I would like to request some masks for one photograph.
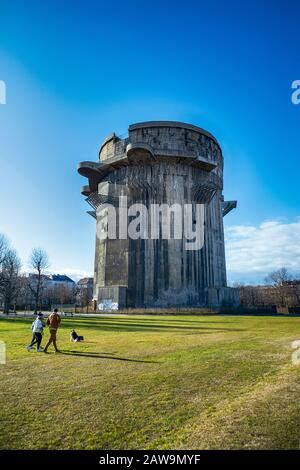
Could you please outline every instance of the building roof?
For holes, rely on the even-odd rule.
[[[38,274],[36,273],[28,273],[28,278],[33,279],[38,279]],[[41,274],[40,278],[41,277],[44,280],[50,280],[50,276],[45,274]]]
[[[50,280],[57,282],[69,282],[74,283],[74,281],[66,275],[53,274],[50,276]]]
[[[287,286],[299,286],[300,284],[300,280],[296,279],[294,280],[290,280],[284,281],[283,280],[282,285]]]
[[[85,285],[91,283],[93,283],[93,277],[87,277],[80,279],[77,283],[77,285]]]

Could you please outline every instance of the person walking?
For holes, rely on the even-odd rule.
[[[28,353],[36,343],[37,345],[37,352],[42,352],[43,350],[41,347],[42,337],[44,326],[45,326],[42,320],[43,320],[43,313],[39,312],[36,319],[32,324],[32,328],[33,336],[31,343],[27,347],[27,348]]]
[[[33,331],[34,327],[35,320],[32,324],[31,328],[32,330],[32,338],[31,342],[32,344],[35,340],[35,332]],[[27,345],[27,349],[28,351],[28,347]],[[36,320],[38,317],[37,315]]]
[[[58,311],[59,310],[55,309],[54,310],[50,315],[48,318],[46,323],[49,327],[50,336],[49,340],[44,349],[44,352],[47,353],[47,350],[52,342],[56,353],[59,352],[56,341],[57,337],[56,338],[57,333],[57,329],[59,328],[61,320],[60,316],[58,315]]]

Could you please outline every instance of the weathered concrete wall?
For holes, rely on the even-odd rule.
[[[128,287],[127,298],[128,306],[179,305],[196,305],[204,303],[201,289],[212,286],[222,287],[226,285],[226,276],[220,190],[206,207],[205,218],[205,244],[202,250],[188,251],[185,248],[186,239],[177,240],[149,239],[129,240],[128,253]],[[118,171],[120,178],[124,178],[128,185],[134,189],[130,203],[139,202],[147,206],[152,203],[173,205],[175,203],[182,205],[189,203],[195,204],[194,197],[194,188],[204,171],[189,166],[163,163],[155,163],[141,167],[127,167]],[[143,183],[148,183],[147,189],[139,192],[135,186],[133,175],[136,172]],[[120,240],[114,240],[107,243],[119,246]]]

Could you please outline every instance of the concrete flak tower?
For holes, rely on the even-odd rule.
[[[207,306],[237,305],[239,300],[237,290],[227,287],[224,243],[223,218],[236,205],[236,201],[223,201],[223,158],[221,149],[216,139],[208,132],[196,126],[179,122],[155,121],[129,125],[128,137],[122,139],[113,133],[104,140],[99,152],[99,162],[81,162],[78,166],[78,172],[88,178],[89,184],[83,187],[81,191],[93,209],[88,212],[96,219],[97,227],[94,281],[94,298],[100,310],[109,304],[115,308]],[[194,249],[188,248],[186,232],[180,228],[175,237],[175,226],[173,210],[175,206],[183,209],[182,221],[189,221],[194,234],[198,228],[202,235],[202,243]],[[123,219],[132,220],[133,206],[139,215],[143,214],[144,229],[139,223],[140,234],[131,236],[124,234]],[[114,207],[116,219],[114,237],[103,235],[103,227],[107,227],[107,206]],[[163,236],[167,225],[161,207],[170,208],[168,215],[172,225],[167,236]],[[152,229],[153,213],[158,214],[158,227],[154,235]],[[185,212],[185,206],[191,210]]]

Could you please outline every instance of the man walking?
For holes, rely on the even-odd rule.
[[[59,327],[61,320],[60,316],[58,314],[58,310],[54,309],[53,313],[51,313],[47,320],[46,324],[49,326],[50,337],[49,340],[44,349],[44,352],[47,353],[47,350],[52,342],[56,353],[59,352],[57,347],[56,340],[57,330]]]
[[[41,347],[42,335],[44,327],[44,324],[42,320],[44,315],[40,312],[37,316],[36,320],[32,323],[32,327],[33,337],[31,343],[27,347],[27,351],[29,352],[32,348],[34,344],[37,344],[37,352],[42,352],[43,350]]]

